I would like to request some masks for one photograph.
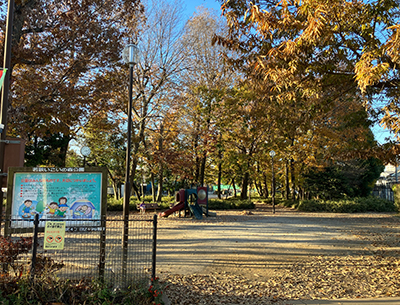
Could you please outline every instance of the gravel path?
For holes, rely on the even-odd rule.
[[[187,218],[170,217],[160,219],[159,224],[157,260],[157,273],[168,286],[166,292],[172,304],[290,304],[290,300],[300,299],[389,297],[400,296],[400,281],[398,277],[400,266],[400,219],[390,214],[348,214],[302,213],[286,209],[279,209],[274,216],[270,211],[259,207],[253,211],[217,211],[217,217],[209,218],[199,221]]]

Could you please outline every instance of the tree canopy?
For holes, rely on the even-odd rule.
[[[17,1],[13,37],[12,78],[9,134],[27,138],[26,165],[64,166],[69,143],[73,138],[91,147],[90,163],[107,166],[113,186],[118,190],[122,181],[127,125],[133,126],[131,181],[142,181],[141,173],[146,180],[159,185],[157,200],[161,200],[163,185],[170,187],[228,183],[241,185],[243,199],[248,197],[248,190],[254,186],[265,196],[269,194],[272,166],[268,151],[275,150],[274,167],[279,184],[286,196],[304,193],[305,189],[314,190],[310,183],[324,173],[334,179],[337,173],[358,179],[362,176],[368,186],[375,178],[374,157],[388,163],[396,154],[397,145],[379,146],[369,128],[378,121],[400,135],[399,78],[399,1],[291,0],[276,1],[264,0],[220,0],[222,15],[201,7],[189,20],[183,20],[182,1],[103,1],[67,0],[55,1]],[[127,123],[128,85],[128,68],[121,60],[122,48],[131,41],[137,43],[141,51],[139,63],[134,67],[133,120]],[[364,195],[369,188],[360,184],[342,192]],[[377,99],[384,102],[383,106],[376,106]],[[5,13],[4,2],[0,13]]]
[[[65,155],[69,142],[91,117],[110,110],[109,101],[102,99],[98,89],[104,81],[104,74],[111,66],[119,64],[122,47],[132,37],[137,36],[137,27],[142,17],[142,7],[139,0],[129,1],[62,1],[51,1],[31,0],[29,1],[15,1],[15,8],[12,41],[12,98],[10,110],[10,134],[26,137],[29,146],[46,139],[47,135],[57,134],[62,138],[64,157],[61,166],[65,161]],[[5,3],[3,0],[1,5],[3,17],[6,11]],[[4,44],[4,33],[0,37]],[[55,152],[58,147],[52,147]]]

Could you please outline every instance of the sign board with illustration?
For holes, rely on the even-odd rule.
[[[33,226],[33,222],[28,220],[32,220],[37,213],[40,220],[53,221],[65,220],[67,227],[77,227],[99,226],[101,215],[105,214],[106,207],[107,175],[106,168],[39,168],[10,168],[8,180],[7,203],[7,216],[12,218],[11,228],[24,228]],[[44,226],[45,221],[41,221],[39,226]]]

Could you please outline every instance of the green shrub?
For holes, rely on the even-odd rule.
[[[107,210],[110,211],[123,211],[123,198],[118,199],[118,200],[113,197],[109,198],[108,197],[107,206]],[[139,201],[137,197],[132,196],[130,199],[130,205],[129,203],[130,211],[136,211],[137,209],[137,205],[141,203],[143,201],[146,203],[152,203],[152,196],[146,196],[140,200]],[[170,203],[174,203],[175,197],[171,196],[163,196],[162,198],[162,202],[158,202],[159,207],[162,209],[166,209],[170,207]]]
[[[210,210],[219,210],[238,209],[254,209],[255,205],[254,204],[251,200],[243,200],[235,198],[230,198],[228,199],[209,199],[209,201],[208,206]]]
[[[162,198],[162,202],[157,204],[162,208],[169,208],[171,204],[174,204],[175,202],[175,196],[163,196]]]
[[[295,208],[300,211],[309,212],[322,212],[345,213],[351,213],[374,212],[394,212],[397,210],[394,203],[390,201],[383,199],[375,197],[359,197],[357,198],[338,200],[302,200],[297,203],[293,203],[291,207]]]
[[[33,283],[27,278],[19,279],[18,284],[13,286],[6,291],[0,291],[0,304],[69,304],[73,305],[84,304],[102,304],[106,305],[117,304],[141,304],[145,305],[153,303],[146,293],[146,287],[142,287],[132,288],[127,291],[117,291],[102,282],[88,279],[83,279],[78,281],[66,280],[62,280],[53,276],[43,276],[36,279]]]
[[[393,186],[394,198],[394,204],[396,208],[396,211],[399,212],[400,212],[400,184],[397,184]]]
[[[13,241],[9,238],[0,237],[0,256],[3,266],[0,270],[0,304],[8,305],[43,304],[68,304],[72,305],[85,304],[89,305],[100,304],[106,305],[117,304],[153,304],[152,299],[147,296],[147,283],[141,282],[132,287],[127,290],[115,290],[112,283],[109,285],[103,281],[86,278],[78,280],[60,279],[55,275],[55,271],[64,267],[64,263],[55,263],[53,259],[39,254],[36,258],[35,277],[31,280],[29,272],[29,265],[17,263],[20,259],[20,255],[24,255],[29,252],[32,246],[32,239],[22,238],[19,240]],[[10,268],[3,268],[7,266]]]
[[[122,198],[118,199],[118,200],[114,198],[109,198],[107,202],[107,210],[110,211],[123,211],[123,205],[124,199]],[[136,210],[136,201],[134,197],[132,197],[130,198],[129,209],[132,211]]]

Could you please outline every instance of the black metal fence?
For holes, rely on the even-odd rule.
[[[0,244],[0,261],[2,272],[12,276],[29,276],[33,279],[43,273],[50,272],[59,278],[74,279],[90,278],[103,280],[117,288],[125,288],[142,283],[149,283],[151,277],[155,277],[156,256],[157,216],[152,217],[133,214],[126,220],[120,215],[104,217],[100,220],[58,220],[66,223],[63,249],[44,249],[44,229],[47,221],[58,221],[49,219],[23,219],[15,217],[5,219],[5,224],[2,228]],[[128,244],[122,245],[122,235],[126,225],[128,229]]]

